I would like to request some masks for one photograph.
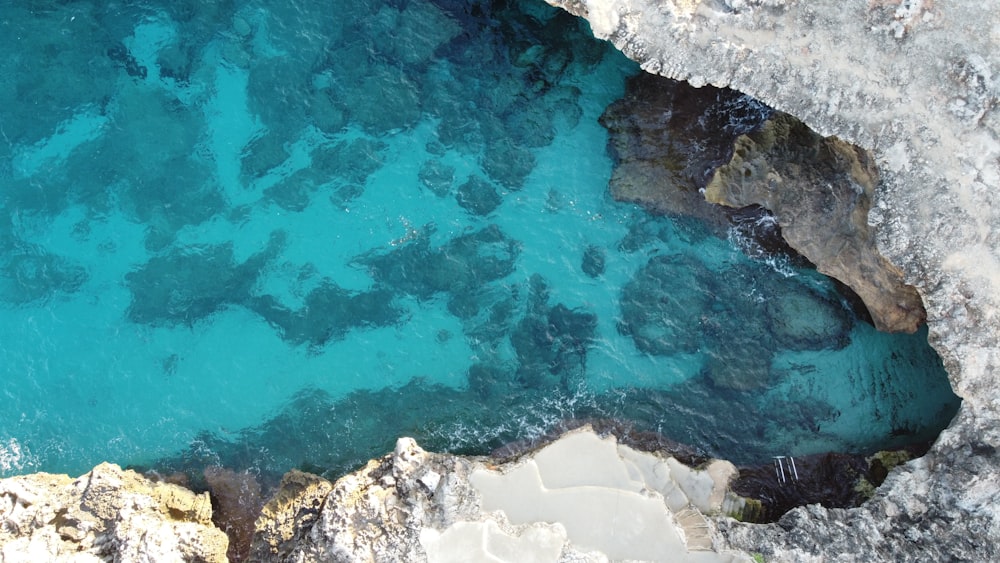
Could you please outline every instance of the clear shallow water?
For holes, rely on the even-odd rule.
[[[539,4],[440,2],[331,2],[136,3],[103,7],[80,1],[33,9],[4,7],[0,117],[3,211],[0,215],[0,476],[38,470],[80,473],[101,460],[166,467],[212,462],[279,472],[296,465],[341,469],[384,451],[400,433],[412,435],[432,446],[480,453],[509,440],[532,437],[567,417],[619,418],[738,462],[830,450],[861,450],[934,437],[958,405],[924,334],[884,336],[855,319],[824,277],[771,259],[748,259],[738,240],[719,239],[695,222],[657,218],[608,198],[606,187],[612,166],[597,118],[638,68],[604,43],[593,41],[578,20]]]

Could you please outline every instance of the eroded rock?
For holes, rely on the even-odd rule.
[[[617,200],[637,203],[656,213],[696,217],[723,231],[730,225],[726,210],[706,203],[700,191],[710,179],[713,170],[727,161],[732,153],[734,140],[740,135],[754,129],[770,115],[771,109],[750,97],[731,90],[714,88],[696,89],[686,84],[642,73],[629,80],[623,97],[608,107],[599,120],[609,132],[608,150],[616,162],[609,185],[612,196]]]
[[[119,562],[179,561],[225,562],[229,538],[212,524],[212,505],[207,493],[197,494],[173,484],[153,482],[132,471],[124,471],[117,466],[104,463],[75,480],[67,476],[42,473],[0,480],[0,562],[62,561],[94,562],[108,560]]]
[[[468,470],[468,462],[460,458],[425,452],[412,439],[401,438],[392,454],[371,461],[357,472],[344,476],[332,484],[321,478],[295,472],[286,475],[277,494],[265,507],[258,525],[252,553],[263,560],[313,562],[336,560],[349,561],[426,561],[426,552],[420,541],[421,530],[427,528],[444,529],[456,521],[475,519],[476,507],[471,488],[464,477]]]
[[[758,204],[773,212],[789,245],[811,261],[819,271],[846,284],[863,300],[877,328],[887,331],[913,333],[924,322],[926,314],[916,289],[905,283],[902,271],[883,257],[876,246],[875,236],[868,223],[868,214],[878,181],[878,172],[868,152],[833,137],[821,137],[791,115],[778,113],[756,130],[738,137],[731,161],[717,168],[704,191],[707,202],[739,208]]]
[[[498,561],[511,562],[604,561],[641,556],[655,560],[718,562],[750,561],[739,553],[715,551],[711,525],[702,514],[740,512],[744,501],[727,490],[736,470],[727,462],[717,461],[700,470],[689,469],[673,459],[619,445],[614,438],[600,438],[588,425],[514,461],[497,466],[490,460],[425,452],[410,438],[399,439],[394,452],[335,482],[297,472],[287,473],[276,496],[266,505],[258,524],[252,560],[276,561]]]

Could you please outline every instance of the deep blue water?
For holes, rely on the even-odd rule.
[[[152,466],[212,462],[282,471],[292,466],[343,468],[384,451],[403,433],[434,447],[482,453],[507,441],[529,438],[568,418],[618,418],[738,462],[840,449],[858,451],[934,437],[958,405],[925,335],[885,335],[857,319],[826,278],[776,257],[748,257],[738,236],[720,238],[694,221],[655,217],[606,194],[612,166],[598,117],[638,68],[607,44],[592,39],[584,23],[538,2],[380,1],[81,2],[71,1],[0,6],[0,248],[0,476],[39,470],[80,473],[101,460]]]

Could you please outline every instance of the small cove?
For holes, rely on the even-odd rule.
[[[3,115],[0,316],[3,409],[0,413],[0,476],[36,471],[81,473],[103,459],[123,464],[181,466],[214,463],[278,473],[296,466],[345,469],[388,449],[397,435],[412,435],[429,447],[482,454],[506,442],[537,436],[565,418],[614,418],[744,464],[825,451],[863,451],[936,437],[958,406],[925,333],[887,336],[856,318],[828,280],[811,270],[748,257],[737,243],[692,220],[653,216],[637,206],[613,201],[606,190],[612,167],[599,117],[639,68],[608,45],[591,39],[583,21],[539,4],[440,2],[138,3],[111,8],[77,1],[46,9],[5,8],[11,41],[0,70],[8,84]],[[820,313],[832,319],[828,340],[805,341],[779,329]],[[789,295],[813,306],[774,306]]]

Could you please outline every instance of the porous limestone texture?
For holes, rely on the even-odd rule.
[[[964,400],[957,417],[925,457],[896,470],[869,503],[858,509],[826,511],[813,506],[792,511],[776,525],[754,527],[724,523],[727,538],[735,545],[763,553],[767,560],[810,561],[902,560],[1000,560],[1000,456],[1000,344],[1000,120],[1000,12],[989,4],[938,0],[880,0],[860,3],[820,0],[548,0],[589,20],[596,36],[609,40],[649,72],[700,85],[728,86],[754,96],[777,109],[796,116],[821,135],[837,137],[871,151],[880,174],[868,220],[882,254],[900,269],[924,300],[932,344],[941,355],[956,393]]]
[[[199,495],[176,485],[153,482],[132,471],[124,471],[116,465],[102,464],[75,480],[65,475],[40,473],[0,480],[0,563],[63,562],[67,563],[196,561],[208,563],[227,561],[228,537],[211,523],[212,508],[208,493]]]
[[[724,563],[750,560],[744,553],[715,550],[712,524],[702,513],[740,512],[743,500],[727,492],[736,468],[719,460],[700,470],[689,469],[672,459],[618,445],[614,438],[600,438],[587,426],[513,462],[497,466],[489,460],[430,453],[421,449],[411,438],[400,439],[394,452],[335,482],[299,472],[290,472],[259,518],[250,560],[312,562],[326,561],[537,562],[656,560]]]

